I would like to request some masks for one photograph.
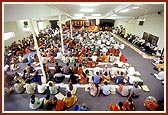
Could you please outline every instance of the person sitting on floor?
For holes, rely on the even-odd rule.
[[[127,101],[123,102],[123,104],[126,109],[126,111],[135,111],[136,109],[135,102],[132,98],[128,98]]]
[[[160,63],[159,61],[159,65],[158,63],[155,68],[157,69],[154,69],[160,72],[162,67],[164,70],[164,62],[162,60]]]
[[[126,109],[123,104],[124,103],[120,101],[118,104],[112,103],[109,104],[108,107],[111,111],[126,111]]]
[[[70,72],[70,70],[69,63],[66,63],[66,64],[63,68],[62,70],[64,74],[68,75]]]
[[[75,84],[79,82],[79,77],[73,74],[75,73],[72,72],[68,81],[68,82],[72,82],[70,83]]]
[[[94,83],[96,84],[100,84],[102,80],[102,79],[99,72],[96,72],[96,76],[95,74],[92,78]]]
[[[41,82],[41,77],[38,73],[38,71],[36,71],[33,77],[33,82],[37,83],[40,82]]]
[[[47,91],[47,86],[46,85],[41,83],[40,81],[37,85],[37,89],[38,93],[43,94],[45,94]]]
[[[34,62],[33,57],[29,54],[27,58],[27,59],[29,63],[33,63]]]
[[[51,110],[55,110],[55,109],[57,102],[58,99],[54,96],[51,101],[52,107],[53,109]]]
[[[67,92],[71,92],[72,95],[75,95],[77,90],[77,87],[73,86],[73,85],[70,81],[68,87],[66,87],[65,91],[67,95]]]
[[[22,55],[24,54],[20,54],[19,56],[19,60],[18,58],[19,62],[23,62],[23,63],[27,62],[27,58]]]
[[[117,88],[116,89],[119,94],[123,96],[128,96],[129,94],[129,87],[125,85],[124,81],[123,84],[119,84]]]
[[[123,72],[121,72],[120,75],[119,75],[115,77],[114,78],[116,84],[123,84],[124,80]]]
[[[37,54],[34,54],[34,61],[36,64],[40,62],[39,61]]]
[[[19,66],[17,64],[13,63],[10,65],[10,69],[11,71],[15,71],[19,69]]]
[[[30,96],[32,97],[31,98],[29,104],[29,108],[32,109],[38,109],[42,106],[44,98],[39,98],[41,99],[37,98],[34,94]]]
[[[79,83],[82,84],[86,84],[87,82],[87,77],[85,73],[84,72],[80,74],[79,77]]]
[[[25,93],[30,94],[34,94],[35,93],[36,85],[35,83],[30,83],[29,79],[28,81],[27,79],[25,86],[24,84],[24,88],[26,88],[26,89]]]
[[[115,60],[115,58],[114,54],[110,54],[109,61],[109,62],[113,63]]]
[[[50,82],[49,84],[49,88],[50,94],[55,94],[59,93],[59,91],[60,87],[55,85],[54,83]]]
[[[128,78],[129,84],[131,84],[131,85],[135,82],[136,82],[137,79],[138,78],[132,75],[129,75]],[[128,75],[128,74],[127,73],[127,75]]]
[[[130,93],[128,97],[128,98],[135,97],[135,98],[140,96],[141,92],[141,90],[138,86],[138,82],[134,82],[133,86],[134,87],[130,88]]]
[[[105,80],[104,85],[103,84],[100,88],[102,93],[106,96],[107,96],[111,94],[110,90],[111,88]]]
[[[124,62],[124,64],[127,60],[126,57],[122,54],[120,57],[120,61]]]
[[[79,75],[83,73],[83,68],[81,63],[80,62],[78,69],[78,73],[77,71],[78,75]]]
[[[127,76],[130,76],[135,74],[135,69],[130,63],[129,66],[127,70]]]
[[[75,111],[88,111],[88,108],[86,104],[85,103],[81,103],[83,104],[77,105],[74,107]]]
[[[102,80],[103,84],[104,82],[111,83],[111,78],[106,71],[102,76]]]
[[[14,90],[15,88],[16,93],[23,93],[25,90],[24,86],[23,88],[24,84],[21,82],[20,82],[17,80],[14,85]]]
[[[20,75],[16,72],[13,80],[15,81],[19,81],[20,83],[25,84],[25,81],[21,75]]]
[[[66,96],[64,98],[65,106],[69,108],[70,107],[74,105],[77,101],[78,99],[76,95],[72,95],[71,92],[67,92]]]
[[[62,67],[57,64],[59,63],[55,63],[55,71],[53,72],[58,73],[60,72]]]
[[[164,109],[164,105],[162,101],[161,103],[161,101],[156,99],[156,98],[152,96],[148,96],[144,101],[145,102],[143,102],[145,107],[151,111],[163,111]]]
[[[164,80],[164,69],[162,67],[161,70],[157,75],[155,72],[154,76],[159,80]]]
[[[89,92],[91,96],[96,97],[94,96],[98,97],[100,93],[100,88],[98,84],[92,83],[91,82],[91,87],[89,89],[91,90]]]
[[[54,73],[56,74],[52,77],[54,77],[54,81],[57,83],[61,83],[65,78],[65,77],[61,71],[57,72],[59,73]]]
[[[50,55],[48,61],[51,63],[55,63],[55,59],[54,56],[51,55],[51,57]]]
[[[78,70],[78,66],[77,68],[76,64],[75,62],[73,67],[71,67],[72,72],[75,74],[77,74]]]
[[[34,72],[34,68],[32,67],[30,63],[28,63],[26,68],[27,76],[30,80],[30,73],[33,73]]]
[[[44,98],[43,103],[43,109],[48,110],[52,110],[52,105],[51,101],[53,100],[50,99],[50,95],[48,95]]]

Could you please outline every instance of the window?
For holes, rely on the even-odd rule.
[[[15,33],[13,32],[6,32],[8,33],[4,33],[4,40],[7,40],[12,38],[15,37]]]

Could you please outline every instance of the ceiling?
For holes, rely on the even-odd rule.
[[[70,18],[68,17],[75,18],[80,18],[83,16],[78,17],[74,17],[74,14],[83,14],[85,17],[90,18],[98,18],[103,19],[107,18],[110,19],[129,18],[135,18],[149,14],[161,12],[162,14],[164,11],[164,7],[166,7],[165,3],[155,3],[149,2],[151,3],[140,4],[140,2],[133,3],[129,3],[129,1],[127,4],[111,2],[104,2],[100,3],[96,2],[90,3],[92,2],[83,3],[77,2],[79,3],[72,3],[74,2],[68,3],[69,2],[60,3],[56,2],[51,4],[52,3],[45,3],[47,2],[41,3],[16,3],[16,1],[13,5],[13,3],[4,3],[4,21],[10,21],[27,19],[40,20],[44,20],[48,19],[49,20],[58,18],[58,14],[62,14],[64,18]],[[81,8],[84,8],[89,9],[91,8],[95,11],[91,12],[81,12],[80,10]],[[101,16],[95,16],[97,17],[90,16],[93,14],[101,14]],[[125,9],[130,9],[128,12],[120,12]],[[132,9],[134,7],[140,7],[137,9]]]

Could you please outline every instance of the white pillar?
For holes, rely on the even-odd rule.
[[[30,24],[31,32],[32,32],[35,46],[36,52],[37,50],[37,55],[39,59],[39,61],[41,68],[43,76],[42,77],[44,78],[41,78],[42,82],[42,83],[46,83],[47,81],[46,80],[46,76],[43,66],[41,57],[38,45],[36,37],[36,34],[34,29],[32,20],[31,19],[29,20]]]
[[[70,29],[71,35],[71,39],[73,38],[73,34],[72,36],[73,32],[72,25],[72,20],[70,18]]]
[[[61,15],[59,15],[59,24],[60,30],[61,40],[62,52],[64,56],[64,47],[63,37],[62,33],[63,35],[62,30],[62,26]]]

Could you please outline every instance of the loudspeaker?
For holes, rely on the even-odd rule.
[[[28,24],[27,20],[26,22],[25,20],[24,25],[27,26]]]
[[[139,25],[141,25],[142,26],[144,22],[145,21],[139,21]]]

